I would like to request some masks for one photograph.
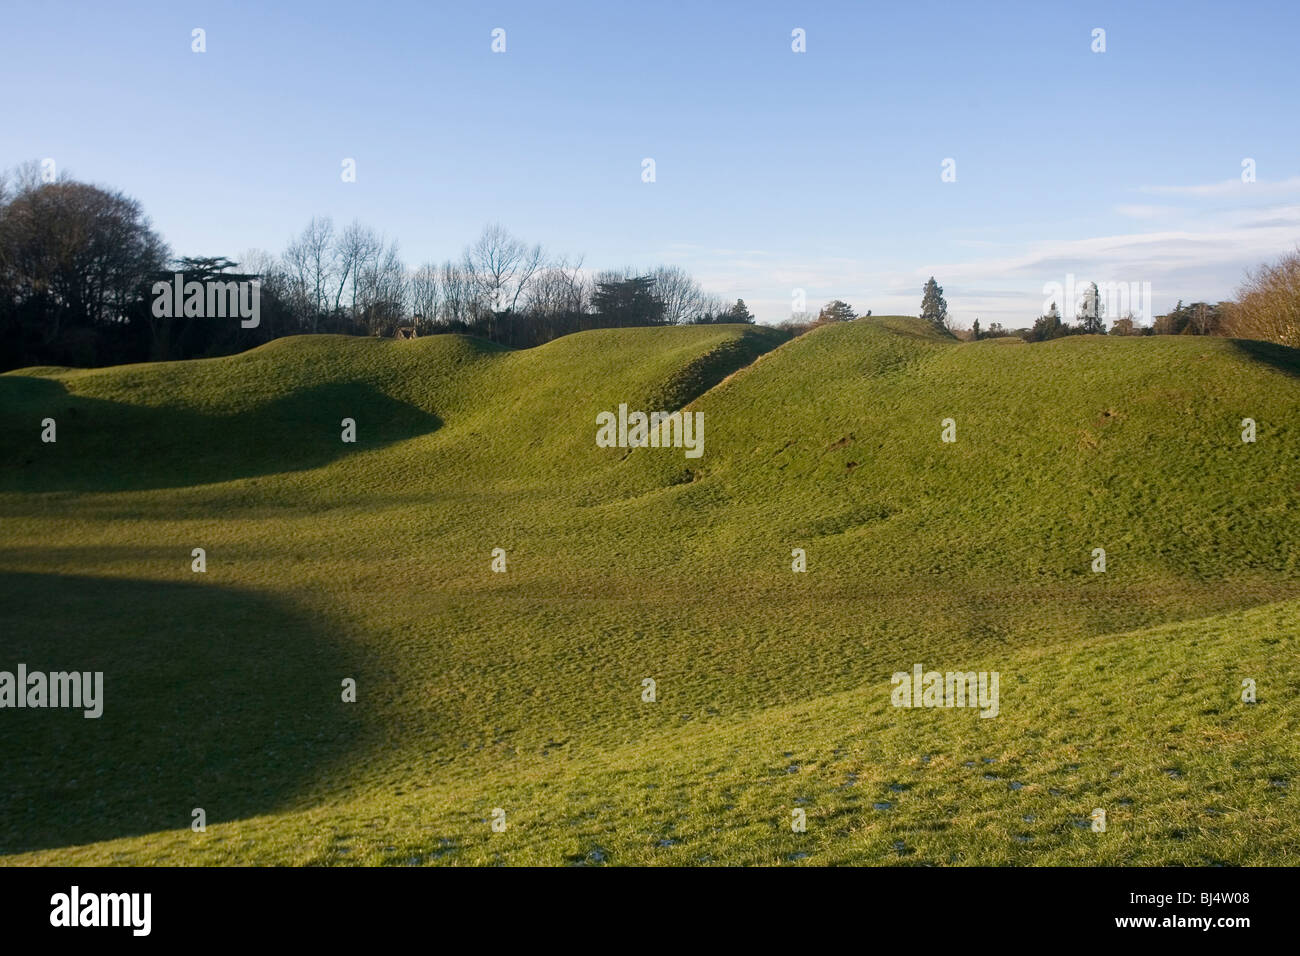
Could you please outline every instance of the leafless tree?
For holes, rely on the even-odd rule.
[[[1215,313],[1207,303],[1201,302],[1195,304],[1192,309],[1192,313],[1189,323],[1192,334],[1201,335],[1212,335],[1217,324]]]
[[[139,203],[120,193],[69,180],[43,184],[31,175],[34,164],[19,168],[11,197],[0,212],[0,274],[9,294],[34,314],[46,345],[58,339],[65,323],[93,326],[120,322],[140,295],[141,286],[164,269],[169,250],[151,226]]]
[[[530,282],[544,266],[544,254],[540,244],[529,247],[498,224],[491,224],[485,228],[479,237],[464,252],[464,270],[473,283],[479,299],[494,313],[516,309]]]
[[[422,265],[410,276],[408,284],[408,296],[410,309],[417,334],[426,334],[438,320],[441,301],[441,286],[438,266],[431,261]]]
[[[1237,293],[1237,299],[1229,306],[1225,332],[1231,336],[1264,340],[1300,348],[1300,247],[1294,252],[1285,255],[1275,263],[1264,265],[1254,272],[1249,274]]]
[[[282,284],[285,277],[283,271],[283,264],[280,258],[264,250],[254,248],[242,252],[237,260],[241,273],[259,276],[264,288],[268,287],[272,284]]]
[[[1112,323],[1112,327],[1109,334],[1117,336],[1132,336],[1141,334],[1138,329],[1133,312],[1130,310]]]
[[[7,171],[5,175],[11,180],[11,188],[16,196],[29,193],[49,183],[44,182],[40,163],[34,160],[29,160],[17,165],[11,172]],[[66,170],[58,170],[54,182],[59,183],[72,181],[70,173]]]
[[[542,318],[550,318],[565,314],[577,314],[585,311],[588,303],[589,289],[581,270],[581,259],[571,264],[565,259],[559,259],[546,266],[530,282],[524,306],[529,313]]]
[[[380,254],[382,243],[374,231],[354,220],[338,237],[333,247],[333,311],[339,312],[346,291],[351,284],[353,313],[357,305],[357,280],[362,270]]]
[[[301,234],[288,245],[283,256],[284,267],[289,279],[294,305],[300,311],[299,320],[312,332],[318,331],[320,318],[329,305],[328,290],[332,288],[336,267],[333,223],[329,217],[313,217]]]
[[[659,266],[652,274],[656,296],[664,303],[665,322],[669,324],[682,324],[697,321],[702,315],[725,308],[720,300],[706,294],[697,282],[684,269],[674,266]]]
[[[475,283],[460,264],[447,261],[439,269],[439,280],[442,299],[441,303],[440,316],[443,323],[460,322],[469,322],[480,314],[481,306],[475,301]]]
[[[378,248],[367,247],[365,258],[359,263],[354,284],[354,318],[363,323],[371,334],[382,335],[391,334],[393,327],[400,323],[407,296],[407,275],[396,241],[384,245],[381,239]]]

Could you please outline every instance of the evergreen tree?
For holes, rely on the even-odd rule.
[[[738,323],[753,324],[755,320],[742,299],[738,299],[735,304],[726,315],[726,321]]]
[[[1085,334],[1104,334],[1105,330],[1103,318],[1103,311],[1098,288],[1096,283],[1090,283],[1084,292],[1077,317],[1081,321],[1079,330]]]
[[[832,301],[822,308],[818,317],[818,322],[831,322],[850,321],[857,317],[850,305],[843,301],[837,299]]]
[[[981,337],[979,318],[975,318],[973,326],[973,338],[978,341]]]
[[[1030,339],[1032,341],[1045,341],[1068,334],[1068,327],[1062,323],[1057,305],[1053,300],[1047,313],[1035,320]]]
[[[945,332],[949,331],[947,319],[947,305],[943,295],[943,290],[932,276],[925,285],[923,292],[923,299],[921,309],[921,318],[929,322],[939,331]]]
[[[665,311],[664,304],[654,293],[654,279],[651,275],[597,282],[592,301],[595,311],[605,326],[642,326],[663,324]]]

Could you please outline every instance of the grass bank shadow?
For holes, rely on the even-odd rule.
[[[317,468],[351,453],[377,448],[436,430],[443,423],[436,415],[394,399],[366,383],[335,383],[305,389],[241,414],[211,415],[184,408],[159,408],[84,397],[69,393],[61,381],[34,377],[2,376],[0,380],[0,491],[116,491],[179,487]],[[42,420],[55,419],[57,442],[42,442]],[[342,442],[342,419],[356,421],[356,443]]]
[[[193,808],[203,808],[209,825],[269,812],[310,791],[322,772],[348,754],[366,734],[357,706],[341,702],[341,680],[360,673],[360,655],[326,626],[260,594],[204,585],[0,572],[0,671],[81,671],[103,671],[103,716],[87,720],[82,709],[0,709],[0,854],[52,848],[190,827]]]
[[[1264,341],[1241,339],[1235,339],[1231,342],[1238,350],[1251,358],[1269,365],[1293,376],[1300,377],[1300,349],[1293,348],[1275,343]]]

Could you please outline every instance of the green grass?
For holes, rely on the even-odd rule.
[[[0,377],[0,668],[105,670],[104,718],[59,711],[0,711],[0,850],[6,863],[586,863],[1295,864],[1297,731],[1300,720],[1300,580],[1293,546],[1300,493],[1300,353],[1217,339],[1076,337],[1040,344],[941,340],[914,320],[889,317],[826,327],[787,343],[775,332],[734,326],[590,331],[519,353],[451,335],[404,343],[311,335],[227,358],[96,370],[25,369]],[[597,448],[594,416],[623,402],[646,411],[686,406],[705,415],[705,453]],[[998,670],[1001,714],[890,707],[890,675],[920,662],[936,670]],[[1096,806],[1108,811],[1105,834],[1082,823]],[[58,419],[58,444],[39,442],[44,417]],[[807,549],[809,573],[791,573],[791,548]],[[358,703],[339,701],[342,678],[358,680]],[[207,574],[189,571],[193,547],[207,548]],[[191,808],[207,810],[208,832],[189,831]],[[358,443],[339,441],[342,418],[357,420]],[[1258,420],[1258,442],[1241,443],[1243,417]],[[1259,703],[1240,701],[1242,679],[1257,680]],[[793,807],[807,810],[808,832],[790,832]],[[1090,572],[1094,547],[1107,549],[1107,573]],[[942,419],[956,419],[958,442],[940,442]],[[490,573],[496,547],[508,551],[508,573]],[[658,702],[641,702],[644,677],[657,680]],[[507,810],[506,832],[488,826],[493,807]]]

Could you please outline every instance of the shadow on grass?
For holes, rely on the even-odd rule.
[[[698,357],[661,384],[647,400],[647,407],[676,410],[684,407],[732,375],[753,365],[757,360],[792,339],[788,333],[773,328],[747,327],[739,338],[729,341]]]
[[[1293,376],[1300,377],[1300,349],[1264,341],[1241,339],[1235,339],[1231,342],[1241,352],[1253,359],[1270,365]]]
[[[360,655],[328,628],[262,596],[242,591],[203,585],[0,572],[0,670],[15,673],[20,662],[31,671],[103,671],[103,714],[97,719],[85,719],[82,709],[0,709],[0,854],[38,850],[190,827],[194,807],[204,808],[209,825],[269,812],[312,790],[312,783],[365,736],[358,706],[341,702],[341,679],[359,675]]]
[[[345,455],[379,447],[436,430],[442,423],[437,416],[396,400],[369,385],[358,383],[327,384],[305,389],[252,410],[234,415],[211,415],[184,408],[158,408],[83,397],[68,392],[62,382],[42,378],[0,376],[0,491],[115,491],[179,487],[321,467]],[[42,422],[46,417],[56,420],[57,442],[42,442]],[[356,443],[341,441],[343,418],[356,420]]]

